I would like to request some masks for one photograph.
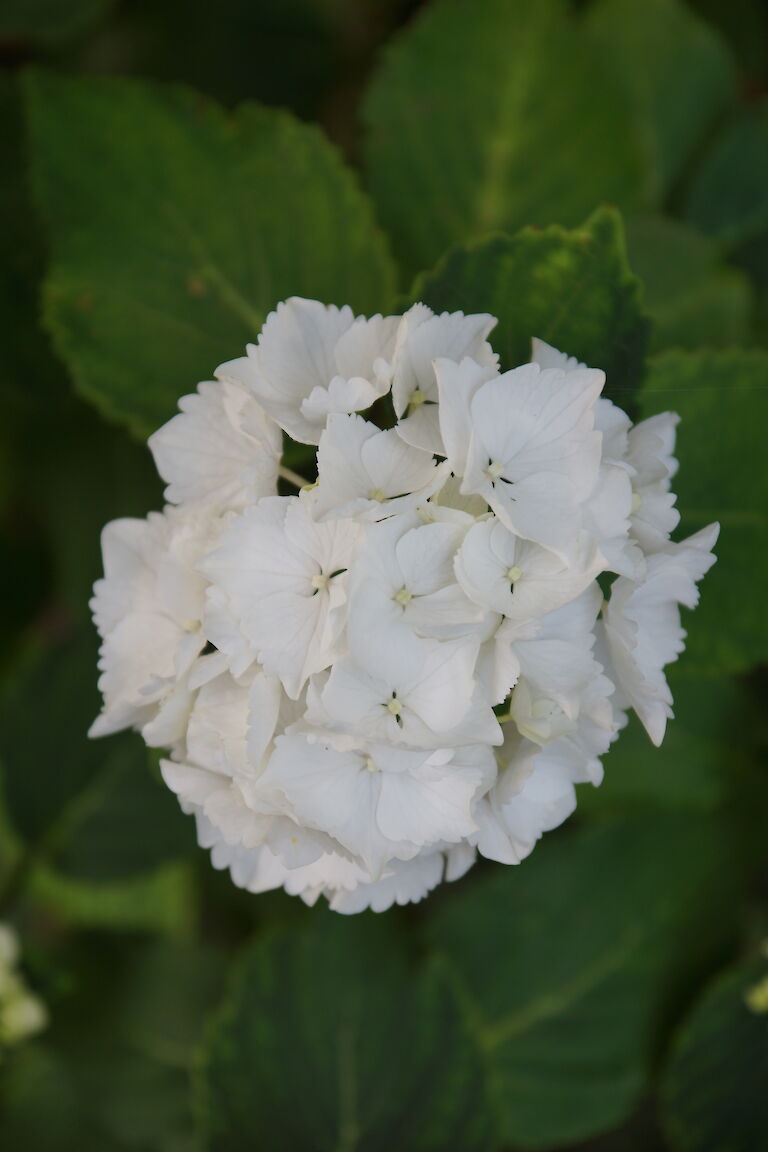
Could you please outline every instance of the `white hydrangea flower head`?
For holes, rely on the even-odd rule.
[[[116,520],[103,531],[104,576],[96,585],[91,608],[102,639],[100,662],[104,708],[92,735],[135,727],[149,744],[167,749],[162,776],[196,824],[199,842],[238,885],[254,893],[280,888],[312,905],[321,896],[343,914],[419,901],[443,881],[457,880],[481,857],[517,864],[576,808],[578,784],[601,784],[603,757],[634,707],[655,743],[660,744],[673,702],[663,670],[684,648],[679,606],[694,607],[698,582],[712,564],[717,524],[678,544],[669,538],[678,521],[672,490],[676,416],[668,412],[637,424],[602,394],[604,374],[535,339],[531,362],[502,372],[488,339],[496,320],[491,315],[440,314],[416,303],[403,317],[355,316],[351,309],[292,297],[269,315],[255,345],[180,402],[181,411],[150,439],[170,506],[141,520]],[[281,464],[284,435],[316,447],[316,472],[303,479]]]

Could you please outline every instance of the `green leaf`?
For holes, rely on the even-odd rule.
[[[731,0],[727,5],[720,0],[692,0],[692,5],[700,15],[716,28],[730,43],[739,61],[743,77],[752,82],[768,75],[768,14],[763,0]]]
[[[30,457],[35,462],[29,482],[35,493],[55,571],[58,599],[71,617],[90,629],[89,603],[94,582],[102,575],[101,531],[107,521],[126,516],[145,516],[149,510],[163,506],[163,486],[146,445],[138,444],[124,429],[105,425],[91,409],[74,397],[66,396],[67,402],[48,409],[35,420]]]
[[[493,1107],[503,1141],[518,1149],[554,1148],[611,1129],[630,1113],[644,1089],[650,1056],[661,1016],[670,1008],[669,993],[681,976],[678,962],[696,939],[696,954],[688,956],[684,983],[690,987],[696,965],[710,962],[733,925],[724,911],[729,855],[715,825],[658,813],[652,818],[607,822],[546,837],[519,869],[499,868],[438,899],[432,905],[431,941],[455,971],[458,993],[487,1069]]]
[[[194,1049],[199,1042],[207,1013],[220,1001],[226,972],[225,956],[203,941],[183,942],[158,938],[142,950],[131,964],[125,984],[121,990],[117,1026],[134,1047],[152,1057],[171,1063],[192,1065]]]
[[[500,319],[491,339],[506,369],[530,360],[531,337],[539,337],[592,366],[604,368],[607,374],[606,393],[625,407],[642,376],[649,324],[641,309],[641,287],[627,262],[621,218],[616,209],[600,208],[577,230],[567,231],[555,225],[540,231],[528,227],[513,237],[497,236],[472,246],[451,251],[433,272],[418,277],[411,294],[437,310],[489,311]]]
[[[364,112],[370,131],[366,149],[368,178],[381,218],[389,230],[406,273],[430,266],[450,244],[471,240],[497,230],[513,231],[525,225],[575,224],[604,199],[633,206],[643,179],[639,140],[624,91],[602,62],[587,35],[559,0],[472,0],[443,0],[428,6],[387,50],[367,96]]]
[[[658,203],[664,200],[718,117],[736,101],[736,78],[734,64],[726,47],[714,31],[699,19],[680,0],[645,0],[640,5],[634,0],[599,0],[588,10],[587,26],[601,57],[614,70],[617,80],[624,85],[634,106],[645,152],[649,202]]]
[[[739,686],[734,679],[722,677],[705,678],[673,675],[670,680],[674,698],[674,719],[668,725],[663,745],[656,749],[634,714],[607,756],[603,758],[605,777],[600,787],[579,790],[579,810],[638,810],[640,806],[653,807],[660,806],[695,811],[716,811],[724,802],[727,779],[733,776],[736,734],[740,734]]]
[[[95,637],[84,636],[65,644],[37,651],[0,700],[0,754],[2,758],[4,794],[9,817],[17,833],[29,843],[38,841],[48,834],[65,809],[92,781],[104,764],[115,741],[104,742],[88,741],[86,731],[99,711]]]
[[[643,416],[671,409],[681,414],[677,453],[681,467],[673,482],[682,519],[679,533],[686,536],[716,519],[722,527],[715,551],[719,559],[703,581],[700,605],[685,623],[688,628],[686,666],[691,670],[711,674],[743,671],[768,657],[768,614],[759,610],[768,580],[768,546],[765,539],[768,516],[768,473],[764,467],[764,428],[768,422],[768,355],[764,351],[735,351],[669,352],[654,359],[640,398]]]
[[[0,466],[0,472],[5,464],[10,474],[6,479],[14,483],[13,496],[9,496],[9,507],[0,513],[0,568],[3,572],[3,596],[0,605],[0,634],[3,638],[3,645],[0,651],[0,678],[11,673],[24,646],[28,629],[44,609],[51,590],[51,562],[46,541],[35,532],[27,518],[14,506],[23,473],[16,452],[19,441],[14,444],[0,443],[0,459],[7,447],[8,455]],[[3,430],[10,438],[19,431],[9,419]]]
[[[33,180],[37,199],[50,234],[52,263],[45,291],[45,320],[79,392],[142,436],[172,414],[176,400],[254,339],[267,312],[281,299],[296,293],[369,311],[388,307],[394,277],[384,242],[354,178],[317,130],[282,112],[245,104],[234,117],[193,91],[123,79],[73,79],[34,70],[26,78]]]
[[[764,1007],[761,1012],[748,1004],[751,991],[768,977],[768,967],[764,959],[742,964],[720,977],[702,998],[678,1036],[663,1084],[664,1120],[672,1152],[753,1152],[768,1147],[768,1110],[766,1106],[766,1087],[768,1083],[768,1018]]]
[[[82,1152],[83,1148],[99,1146],[95,1142],[101,1134],[83,1114],[78,1099],[70,1062],[43,1040],[36,1040],[4,1056],[0,1074],[0,1141],[5,1149],[33,1149],[37,1152]]]
[[[47,951],[57,974],[58,994],[53,990],[49,1000],[50,1024],[42,1040],[12,1053],[8,1079],[0,1082],[5,1108],[0,1106],[0,1137],[4,1148],[46,1152],[79,1152],[88,1147],[104,1152],[192,1152],[196,1149],[189,1077],[207,1013],[219,997],[227,958],[202,942],[184,943],[169,940],[139,941],[133,937],[91,933],[72,939],[66,948],[49,944]]]
[[[54,650],[40,650],[0,703],[0,748],[3,766],[3,787],[9,821],[26,844],[26,850],[72,878],[109,881],[147,872],[180,856],[193,846],[190,828],[174,797],[150,772],[146,750],[138,735],[124,734],[101,741],[88,740],[87,731],[98,710],[96,643],[89,635]]]
[[[744,110],[733,118],[707,151],[688,191],[685,215],[697,229],[716,237],[725,247],[732,249],[768,231],[768,100],[764,99],[753,107]]]
[[[61,391],[64,375],[51,353],[45,336],[40,329],[38,293],[44,262],[39,226],[30,199],[25,174],[23,110],[19,85],[15,76],[0,72],[0,145],[4,161],[0,171],[0,218],[13,224],[0,229],[0,307],[3,320],[3,355],[0,361],[0,378],[4,399],[4,425],[8,419],[10,403],[15,407],[35,410],[35,401]]]
[[[201,1113],[206,1147],[214,1152],[240,1152],[245,1147],[268,1147],[271,1152],[391,1152],[467,1152],[491,1147],[479,1062],[453,1005],[441,965],[431,966],[418,977],[393,936],[391,919],[363,916],[347,919],[314,910],[303,926],[281,929],[256,942],[245,954],[239,975],[210,1033],[201,1071]]]
[[[61,847],[52,854],[51,865],[60,873],[77,879],[100,883],[123,879],[152,870],[195,849],[195,840],[192,826],[182,812],[175,797],[144,763],[146,757],[140,737],[134,736],[120,742],[109,757],[107,766],[79,803],[75,819],[71,820]]]
[[[197,1152],[191,1096],[191,1073],[207,1015],[219,999],[226,969],[224,956],[201,942],[183,943],[160,939],[134,955],[113,992],[110,1015],[90,1051],[90,1061],[80,1068],[83,1094],[98,1097],[93,1108],[118,1147],[144,1152]]]
[[[723,264],[716,242],[669,218],[660,216],[629,217],[626,222],[627,242],[631,266],[645,286],[644,304],[653,322],[651,347],[653,351],[674,347],[727,346],[748,341],[753,297],[745,273]]]

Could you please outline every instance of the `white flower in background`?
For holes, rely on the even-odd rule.
[[[20,954],[18,936],[10,925],[0,922],[0,1059],[4,1048],[10,1047],[38,1033],[48,1024],[48,1013],[41,999],[32,993],[18,969]]]
[[[169,749],[161,771],[218,867],[254,894],[281,887],[312,905],[321,895],[342,914],[420,900],[439,883],[463,876],[479,855],[516,864],[576,807],[576,785],[602,782],[602,758],[634,708],[658,744],[673,705],[663,668],[683,650],[679,605],[695,606],[698,581],[714,561],[715,524],[680,544],[669,541],[678,519],[671,490],[676,417],[668,412],[637,424],[601,393],[605,375],[536,340],[531,363],[500,374],[488,337],[496,320],[489,315],[440,314],[416,304],[402,317],[356,317],[351,310],[292,298],[269,315],[256,345],[179,403],[182,411],[150,439],[171,506],[142,520],[116,520],[103,532],[104,576],[96,585],[91,608],[102,639],[100,662],[104,708],[91,733],[137,727],[148,743]],[[277,494],[283,430],[300,443],[317,445],[316,468],[297,495]],[[357,413],[382,414],[385,429]]]

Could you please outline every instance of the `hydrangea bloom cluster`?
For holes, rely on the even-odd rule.
[[[673,701],[663,671],[684,647],[678,606],[697,603],[696,583],[712,564],[717,524],[674,544],[675,415],[666,413],[636,424],[601,394],[605,376],[534,339],[532,362],[502,373],[488,337],[496,321],[491,315],[436,314],[420,303],[401,316],[355,316],[351,310],[293,297],[275,309],[245,357],[223,364],[149,441],[170,502],[164,511],[108,524],[103,535],[104,574],[91,605],[103,641],[100,664],[104,709],[91,730],[95,736],[134,726],[151,746],[170,749],[161,769],[218,868],[228,868],[236,884],[256,893],[281,886],[312,904],[321,894],[344,914],[419,900],[441,881],[461,877],[479,854],[504,864],[516,864],[576,807],[575,784],[602,780],[601,759],[634,707],[655,745],[661,743]],[[306,483],[280,466],[284,434],[316,450],[316,472]],[[277,494],[280,475],[294,480],[295,494]]]
[[[20,950],[17,934],[10,925],[0,922],[0,1059],[4,1048],[12,1046],[36,1034],[46,1026],[48,1018],[46,1009],[42,1001],[30,991],[18,968]]]

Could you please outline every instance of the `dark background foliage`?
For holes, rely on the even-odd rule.
[[[48,1031],[0,1058],[0,1145],[11,1152],[173,1152],[577,1149],[594,1152],[764,1152],[768,1147],[768,1016],[744,998],[767,974],[768,913],[765,664],[768,648],[765,432],[768,418],[768,12],[760,0],[433,0],[0,0],[0,384],[0,628],[0,914],[21,932],[26,976],[50,1008]],[[346,920],[278,893],[252,898],[212,869],[137,736],[86,741],[96,706],[96,643],[86,604],[99,568],[99,530],[106,520],[160,506],[163,495],[142,440],[217,363],[236,354],[277,300],[294,292],[381,311],[421,298],[437,308],[489,309],[501,317],[496,344],[507,367],[524,359],[534,333],[608,371],[610,394],[638,415],[673,408],[681,413],[679,499],[686,534],[717,517],[724,528],[685,655],[672,674],[677,716],[658,752],[632,724],[608,757],[601,789],[582,789],[578,816],[544,840],[519,870],[484,864],[419,906]]]

